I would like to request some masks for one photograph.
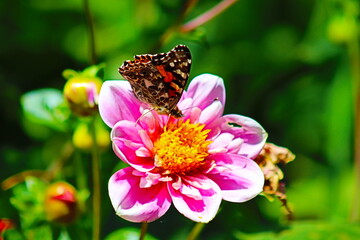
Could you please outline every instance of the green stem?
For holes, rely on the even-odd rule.
[[[93,18],[90,9],[89,4],[89,0],[84,0],[83,4],[86,21],[88,29],[89,46],[90,58],[90,64],[92,65],[96,64],[96,56],[95,37],[94,23]]]
[[[191,231],[187,238],[187,240],[193,240],[197,239],[197,238],[200,234],[202,230],[205,226],[205,223],[196,223],[196,224]]]
[[[144,240],[147,232],[148,224],[147,222],[142,222],[141,229],[141,233],[139,239],[140,240]]]
[[[90,127],[91,131],[92,141],[93,139],[92,156],[92,165],[93,187],[93,195],[92,199],[93,207],[93,232],[92,239],[95,240],[99,240],[100,238],[101,213],[101,197],[100,190],[101,192],[100,183],[100,157],[98,149],[96,132],[95,125],[95,117],[93,117]]]
[[[360,193],[359,189],[360,187],[360,86],[360,55],[359,53],[360,49],[359,44],[358,37],[355,37],[348,45],[348,50],[351,68],[352,77],[354,90],[355,90],[354,118],[354,154],[355,184],[354,189],[353,193],[354,193],[353,203],[351,211],[351,215],[350,217],[352,221],[359,221]]]
[[[83,159],[81,154],[80,151],[76,151],[74,155],[74,165],[76,170],[77,168],[76,175],[76,185],[78,189],[87,189],[88,187],[87,182],[88,184],[87,169],[85,169],[83,162],[84,159]]]

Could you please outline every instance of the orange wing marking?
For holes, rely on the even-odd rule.
[[[164,66],[160,65],[156,66],[156,67],[161,75],[164,77],[164,81],[167,82],[171,82],[175,79],[174,75],[170,72],[167,72],[164,68]]]

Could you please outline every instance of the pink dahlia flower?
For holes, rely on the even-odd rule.
[[[179,109],[183,111],[184,117],[178,119],[148,111],[149,107],[135,98],[128,81],[108,81],[103,84],[99,98],[99,107],[101,116],[106,124],[112,128],[111,138],[116,155],[130,166],[116,172],[109,180],[109,193],[112,204],[117,214],[124,219],[134,222],[151,222],[161,217],[169,208],[172,202],[178,211],[190,219],[197,222],[210,222],[215,216],[222,200],[233,202],[243,202],[253,198],[261,192],[264,184],[264,177],[260,168],[253,160],[263,148],[267,135],[263,128],[253,119],[239,115],[231,114],[222,116],[225,102],[225,90],[223,80],[216,76],[209,74],[203,74],[193,79],[178,104]]]

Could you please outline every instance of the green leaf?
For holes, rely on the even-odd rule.
[[[52,234],[51,227],[47,224],[45,224],[40,226],[31,228],[25,231],[25,236],[26,234],[27,239],[38,239],[51,240],[53,239]]]
[[[99,76],[97,75],[101,73],[100,72],[104,70],[105,64],[103,63],[98,65],[93,65],[86,68],[82,71],[83,75],[89,77],[94,77]]]
[[[69,80],[70,79],[75,77],[84,78],[89,78],[98,77],[102,78],[103,77],[98,75],[103,75],[102,73],[104,70],[105,65],[106,64],[102,63],[97,65],[92,65],[88,67],[81,71],[76,71],[72,69],[65,69],[62,74],[64,78]]]
[[[79,75],[79,73],[72,69],[65,69],[62,74],[65,79],[69,79],[71,78]]]
[[[45,218],[44,209],[44,194],[46,186],[42,181],[36,178],[32,177],[27,177],[24,184],[19,184],[13,188],[13,196],[10,200],[11,204],[19,211],[20,218],[22,225],[22,229],[30,229],[39,224],[43,222]]]
[[[235,234],[237,239],[248,240],[270,240],[274,239],[279,240],[304,240],[302,239],[311,240],[326,240],[349,239],[360,239],[360,228],[357,224],[342,223],[338,223],[314,221],[305,221],[303,222],[295,222],[291,225],[289,229],[286,229],[278,233],[271,232],[257,233],[253,234],[237,233]]]
[[[67,127],[66,121],[70,115],[70,111],[66,104],[61,91],[57,89],[47,88],[49,89],[41,89],[32,91],[24,94],[21,98],[21,102],[24,113],[26,118],[31,122],[46,126],[56,130],[64,131]]]
[[[24,239],[19,232],[15,229],[8,229],[10,230],[6,230],[4,234],[4,239],[11,240],[24,240]]]
[[[127,240],[138,240],[140,235],[140,229],[134,228],[122,228],[111,233],[104,239],[107,240],[120,240],[118,239]],[[148,234],[145,236],[145,240],[157,240],[157,238],[154,238]]]

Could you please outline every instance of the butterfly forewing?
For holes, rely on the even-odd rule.
[[[136,55],[134,60],[132,61],[127,60],[119,69],[120,74],[131,83],[134,94],[139,100],[149,104],[157,111],[161,114],[169,114],[178,117],[183,116],[176,106],[180,99],[189,76],[191,65],[191,55],[189,49],[183,45],[178,45],[170,51],[168,53]]]
[[[150,55],[137,55],[133,61],[128,60],[124,62],[124,63],[119,69],[119,71],[124,78],[128,80],[133,90],[134,94],[139,100],[150,104],[155,101],[154,97],[153,97],[151,89],[155,87],[155,83],[159,81],[162,77],[158,72],[156,68],[152,65],[150,59]]]

